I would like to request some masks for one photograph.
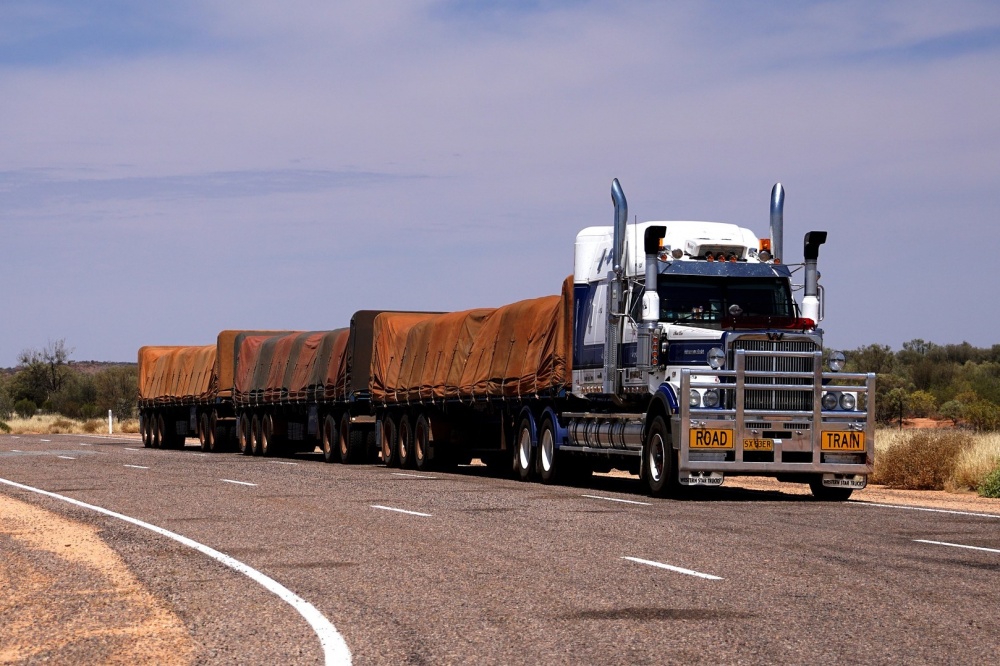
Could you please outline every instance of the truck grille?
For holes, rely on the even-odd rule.
[[[746,350],[745,370],[774,373],[777,377],[746,377],[746,385],[764,386],[779,383],[805,386],[804,391],[770,390],[762,388],[746,388],[744,398],[744,409],[752,410],[809,411],[813,406],[812,378],[779,378],[780,373],[795,372],[813,372],[813,362],[811,358],[781,356],[784,352],[814,352],[819,348],[812,340],[778,340],[747,338],[735,339],[730,346],[727,360],[730,368],[735,368],[735,349]]]

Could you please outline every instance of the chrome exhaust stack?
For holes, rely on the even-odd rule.
[[[623,256],[625,233],[628,213],[627,202],[619,181],[615,178],[612,184],[611,192],[615,210],[612,256],[613,271],[608,274],[609,281],[606,330],[604,350],[604,364],[603,393],[617,395],[620,391],[621,383],[619,353],[621,345],[624,283]]]
[[[805,234],[804,241],[805,276],[804,294],[802,305],[802,316],[809,319],[818,324],[820,320],[821,313],[818,282],[819,276],[817,266],[819,247],[827,241],[827,231],[812,231]]]
[[[783,215],[784,191],[780,182],[774,185],[772,189],[770,205],[770,233],[772,246],[771,250],[775,263],[780,263],[783,259]]]

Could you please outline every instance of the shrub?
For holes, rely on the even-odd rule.
[[[984,480],[979,486],[977,490],[980,496],[991,498],[1000,498],[1000,467],[996,467]]]
[[[35,415],[38,406],[30,399],[21,399],[16,402],[14,406],[14,412],[23,419],[28,419]]]
[[[11,431],[11,427],[6,423],[2,421],[0,421],[0,431],[1,431],[5,433],[10,433]]]
[[[73,432],[74,426],[74,422],[66,418],[58,417],[50,425],[47,431],[51,434],[68,434]]]
[[[870,481],[894,488],[925,490],[943,490],[949,482],[959,456],[974,444],[974,438],[967,433],[957,431],[937,432],[919,432],[888,447],[877,456],[875,469]]]
[[[100,419],[91,419],[84,421],[81,427],[84,433],[93,434],[102,431],[106,426],[106,422]]]

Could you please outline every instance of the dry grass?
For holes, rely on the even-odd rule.
[[[893,488],[946,490],[952,492],[963,492],[977,489],[991,472],[1000,466],[1000,433],[975,434],[960,430],[886,430],[876,432],[875,472],[870,478],[871,483],[883,484]]]
[[[6,421],[10,434],[106,434],[108,429],[107,419],[76,420],[57,415],[38,415],[27,419],[16,417]],[[138,433],[138,419],[129,419],[124,421],[115,421],[113,425],[115,434],[124,433]]]

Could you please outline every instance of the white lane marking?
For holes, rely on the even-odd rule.
[[[137,452],[142,451],[145,449],[130,448],[128,447],[123,447],[124,450]]]
[[[65,496],[0,478],[0,483],[53,498],[127,522],[174,540],[216,560],[226,566],[249,577],[290,605],[306,620],[318,637],[325,656],[325,665],[330,666],[349,666],[352,662],[352,656],[345,640],[330,621],[311,604],[268,576],[223,553],[189,538],[149,523]]]
[[[966,512],[961,511],[908,506],[859,501],[853,502],[848,502],[848,504],[860,506],[870,506],[886,508],[909,510],[950,514],[977,517],[983,517],[1000,519],[1000,515]]]
[[[944,546],[975,550],[1000,554],[1000,549],[997,549],[982,547],[968,545],[934,541],[928,540],[916,539],[915,542],[922,543]]]
[[[268,461],[272,464],[293,465],[297,465],[300,463],[295,462],[281,461]]]
[[[675,572],[711,580],[725,580],[717,576],[658,562],[632,557],[624,556],[623,559],[638,563],[668,570]]]
[[[412,478],[429,479],[436,479],[436,477],[425,475],[414,474],[408,473],[392,472],[391,474],[393,475]]]
[[[582,497],[586,498],[610,501],[631,504],[637,505],[650,506],[651,504],[645,502],[630,500],[608,497],[589,495],[582,495]]]
[[[424,513],[397,508],[379,505],[371,505],[371,508],[402,513],[405,514],[418,516],[423,517],[431,517],[431,514]]]
[[[75,460],[76,458],[71,456],[59,455],[58,458],[70,460]]]
[[[20,450],[11,450],[11,452],[21,453],[24,451]]]
[[[219,479],[225,482],[247,486],[257,486],[257,484],[253,483],[227,479]]]
[[[47,439],[40,439],[41,442],[51,442],[51,440]]]
[[[126,464],[122,465],[125,467],[139,469],[150,469],[149,467],[145,466]]]
[[[78,444],[82,446],[90,446],[93,444],[89,443],[79,442]]]

